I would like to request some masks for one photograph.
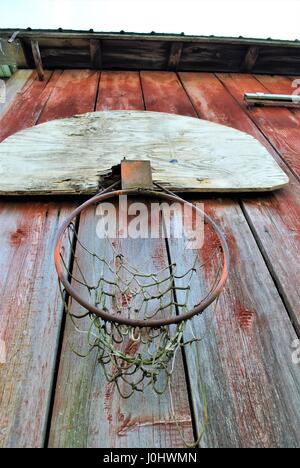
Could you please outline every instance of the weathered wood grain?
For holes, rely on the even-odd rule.
[[[238,446],[299,446],[299,380],[296,366],[291,364],[291,348],[286,344],[295,337],[284,309],[243,217],[237,205],[234,214],[229,200],[222,202],[214,202],[210,207],[212,213],[229,233],[230,244],[234,257],[234,274],[212,327],[212,332],[198,348],[202,364],[203,378],[209,385],[210,426],[203,443],[207,446],[229,445]],[[291,315],[295,317],[295,326],[299,326],[299,276],[299,185],[296,178],[289,171],[290,187],[271,195],[244,200],[242,207],[278,288]],[[247,131],[260,140],[283,167],[284,163],[259,130],[259,122],[255,125],[243,107],[243,89],[237,90],[233,97],[222,87],[218,87],[213,76],[200,74],[198,92],[207,80],[207,102],[202,94],[198,107],[192,97],[199,116]],[[12,395],[20,395],[17,399],[21,412],[10,415],[16,423],[7,430],[1,417],[0,438],[1,444],[15,446],[25,445],[38,446],[43,443],[44,424],[39,417],[31,417],[35,410],[32,404],[30,391],[25,391],[29,401],[22,400],[23,390],[11,383]],[[98,446],[101,429],[99,419],[86,430],[86,424],[89,414],[99,416],[98,395],[90,397],[84,389],[92,387],[83,380],[80,391],[85,397],[80,408],[74,406],[75,415],[88,415],[79,431],[79,436],[91,446]],[[171,436],[161,429],[160,422],[154,418],[154,428],[159,428],[158,433],[153,430],[153,421],[134,418],[130,420],[137,434],[146,433],[146,443],[171,446],[178,435],[171,422]],[[78,427],[74,424],[71,405],[67,402],[70,417],[67,426],[63,426],[61,438],[57,432],[51,439],[61,444],[65,442],[80,446],[76,438]],[[121,437],[124,445],[131,445],[126,418],[120,422],[121,418],[113,416],[114,423],[119,430],[118,436],[112,435],[117,444]],[[32,117],[29,112],[34,102],[28,98],[23,104],[23,123],[11,120],[10,128],[16,127],[25,128]],[[199,364],[195,353],[189,357],[191,377],[197,383]],[[76,374],[80,383],[82,376],[89,379],[91,375],[87,369],[79,370],[73,367],[72,372]],[[178,398],[186,397],[185,384],[182,373],[179,384]],[[5,272],[18,254],[20,246],[11,259],[5,260],[1,271]],[[9,315],[9,327],[18,339],[21,334]],[[37,220],[31,218],[25,209],[24,219],[35,229]],[[139,446],[144,445],[144,435],[136,435],[134,443]],[[204,323],[194,324],[198,333],[201,326],[209,328],[210,318]],[[21,282],[22,295],[18,302],[23,308],[25,285]],[[55,118],[59,118],[65,104],[63,97]],[[195,414],[200,406],[200,401],[194,391]],[[77,99],[80,88],[73,94],[70,86],[69,98]],[[31,375],[26,369],[31,354],[20,371]],[[19,254],[30,257],[28,265],[32,259],[29,249]],[[188,417],[186,410],[180,410],[182,420]],[[176,97],[170,95],[170,101],[176,108]],[[50,259],[42,273],[46,278]],[[37,311],[34,315],[33,327],[39,327],[36,323]],[[7,224],[9,233],[13,223],[10,219]],[[44,340],[42,352],[48,356]],[[33,303],[39,293],[38,288],[32,299]],[[23,418],[24,404],[29,409]],[[38,441],[30,439],[30,431],[34,438],[38,435]],[[12,274],[19,272],[19,268],[12,268]],[[11,277],[10,284],[15,287],[15,279]],[[34,429],[34,418],[37,422],[39,429]],[[229,383],[224,392],[223,381]],[[4,356],[2,343],[0,360]],[[7,425],[6,411],[2,413]],[[74,356],[65,358],[71,363]],[[180,101],[178,108],[186,105]],[[212,346],[209,338],[213,333]],[[89,401],[94,402],[89,409]],[[127,434],[123,440],[123,430]],[[72,381],[69,373],[66,378]]]
[[[99,72],[88,70],[81,70],[79,71],[69,70],[63,72],[58,81],[40,119],[40,123],[42,123],[59,118],[69,117],[76,114],[83,114],[92,111],[94,108],[99,78]],[[76,150],[74,146],[73,151]]]
[[[102,54],[101,41],[93,39],[91,39],[90,42],[90,50],[91,62],[92,68],[96,69],[98,70],[102,68]]]
[[[240,82],[240,88],[235,88],[235,93],[231,95],[213,74],[182,74],[181,76],[185,87],[191,98],[201,118],[206,118],[213,121],[233,126],[254,136],[263,143],[288,175],[290,180],[289,185],[284,189],[265,196],[254,197],[244,199],[242,205],[255,236],[267,263],[296,327],[300,331],[300,314],[299,310],[300,296],[299,270],[300,242],[299,234],[300,230],[300,188],[298,179],[291,173],[279,154],[271,146],[260,130],[259,123],[255,124],[249,117],[253,113],[247,111],[243,104],[243,96],[245,89]],[[246,83],[249,77],[245,76]]]
[[[289,183],[287,177],[264,147],[250,135],[209,122],[182,116],[154,112],[122,111],[90,113],[66,119],[52,121],[21,132],[8,139],[0,145],[0,173],[7,175],[0,183],[0,193],[4,194],[83,193],[96,193],[100,184],[107,183],[112,172],[112,167],[120,163],[122,158],[150,160],[153,168],[153,180],[176,191],[202,192],[265,191],[277,189]],[[41,120],[48,119],[55,111],[55,98],[62,92],[58,86],[58,91],[54,91]],[[79,103],[73,99],[70,105],[72,111]],[[63,113],[69,112],[70,108],[65,106]]]
[[[211,70],[228,71],[228,64],[233,67],[232,71],[240,71],[242,61],[249,47],[256,47],[261,49],[261,58],[255,65],[255,72],[262,73],[296,74],[299,70],[299,41],[291,41],[264,39],[239,38],[228,38],[212,36],[194,36],[182,34],[160,34],[156,33],[144,34],[129,33],[124,31],[117,33],[105,33],[90,31],[33,31],[24,30],[19,32],[19,37],[24,45],[27,57],[30,50],[30,41],[34,39],[39,41],[47,68],[52,67],[77,68],[89,66],[89,40],[105,40],[108,53],[107,68],[124,69],[123,67],[140,70],[146,62],[147,66],[154,70],[167,70],[172,43],[182,43],[192,51],[186,55],[190,70],[205,71]],[[1,30],[0,33],[5,42],[14,34],[15,30]],[[17,66],[26,66],[19,56]],[[27,67],[31,65],[29,56],[27,58]],[[149,51],[145,43],[150,42]],[[125,60],[129,56],[129,62]]]
[[[138,70],[143,69],[163,69],[167,68],[168,60],[169,45],[167,42],[161,43],[154,41],[134,40],[125,41],[121,39],[109,40],[104,39],[102,42],[103,48],[103,66],[108,69]]]
[[[221,49],[217,44],[186,44],[184,43],[180,61],[180,70],[191,71],[197,70],[214,71],[222,70],[225,71],[234,71],[239,70],[247,50],[246,46],[224,44]]]
[[[45,203],[29,202],[25,204],[3,204],[0,215],[3,241],[0,256],[2,277],[1,286],[3,292],[1,329],[7,349],[9,362],[0,368],[1,376],[1,417],[1,446],[20,446],[37,447],[44,445],[48,418],[48,413],[51,397],[55,364],[63,310],[57,285],[57,279],[53,264],[53,242],[58,227],[69,212],[71,206],[69,202],[57,203]],[[61,73],[55,72],[48,84],[43,86],[37,80],[21,93],[8,111],[9,121],[4,120],[7,130],[13,132],[16,127],[24,128],[35,123],[43,111],[44,105],[45,118],[51,118],[47,107],[59,117],[69,109],[65,109],[65,103],[73,100],[77,111],[94,109],[97,84],[95,84],[95,94],[86,93],[85,97],[89,102],[84,102],[82,87],[76,78],[77,86],[67,86],[65,77],[60,86],[64,91],[54,93],[53,100],[49,98]],[[81,85],[86,84],[86,73],[81,73]],[[19,114],[11,112],[11,108],[22,110]]]
[[[299,96],[299,82],[300,76],[292,76],[266,75],[253,75],[256,79],[262,83],[266,88],[270,90],[271,93],[276,92],[272,90],[278,89],[281,93],[281,90],[285,94],[293,94],[298,88],[298,93],[296,92]],[[297,81],[294,85],[292,84]]]
[[[252,69],[257,73],[293,74],[299,72],[299,53],[296,47],[270,47],[270,44],[265,47],[251,42],[233,43],[229,40],[222,44],[205,41],[189,41],[183,36],[166,41],[155,41],[155,36],[135,39],[121,36],[113,38],[107,38],[99,36],[95,40],[101,39],[103,46],[103,68],[109,70],[113,69],[136,70],[168,70],[170,62],[170,48],[173,44],[183,42],[182,53],[176,69],[188,71],[202,71],[239,72],[249,47],[256,47],[260,51]],[[53,43],[52,39],[47,41],[47,46],[41,49],[43,61],[48,69],[62,68],[66,69],[85,68],[89,66],[90,58],[89,47],[83,44],[82,48],[78,48],[77,42],[73,47],[52,47],[52,44],[58,43],[58,39]]]
[[[30,47],[30,41],[33,39],[38,39],[41,49],[49,48],[74,49],[84,49],[88,50],[90,42],[90,39],[99,39],[92,36],[88,37],[84,37],[80,35],[76,38],[72,37],[72,33],[70,36],[61,36],[59,33],[58,37],[51,37],[51,41],[50,39],[42,35],[38,37],[26,38],[22,38],[25,44]]]
[[[35,80],[29,80],[20,91],[4,115],[0,120],[0,141],[17,132],[24,129],[35,125],[38,120],[42,110],[50,95],[57,78],[59,76],[59,72],[55,72],[52,76],[52,72],[46,71],[45,76],[45,80],[41,83],[35,74]]]
[[[187,327],[186,339],[191,338],[193,333],[197,336],[203,337],[202,341],[185,349],[197,427],[201,427],[203,406],[203,398],[200,392],[199,382],[203,381],[207,397],[209,423],[202,442],[203,447],[265,448],[300,447],[300,377],[299,366],[293,364],[291,354],[291,344],[297,337],[274,283],[249,227],[238,204],[228,200],[219,201],[205,200],[205,209],[216,221],[225,233],[231,250],[232,262],[229,280],[216,309],[213,306],[201,316],[192,320],[192,331]],[[205,261],[204,276],[197,275],[191,282],[191,292],[188,303],[191,308],[199,299],[199,286],[204,281],[210,285],[214,283],[217,267],[213,268],[209,260],[216,247],[213,237],[206,233],[203,248],[198,251],[187,250],[182,240],[173,239],[170,243],[171,259],[177,263],[179,276],[191,266],[196,255],[197,261],[196,268]],[[182,295],[180,289],[177,294],[180,302]]]
[[[299,434],[297,430],[300,415],[299,398],[299,370],[291,361],[290,346],[295,334],[287,314],[238,203],[230,200],[218,201],[205,199],[205,208],[225,231],[232,257],[232,267],[228,285],[222,297],[214,319],[207,313],[193,321],[193,330],[196,336],[205,336],[204,340],[196,346],[186,349],[186,359],[192,392],[193,406],[198,428],[201,424],[203,399],[199,387],[201,379],[205,384],[208,402],[209,425],[202,445],[208,447],[246,447],[299,446]],[[213,75],[184,73],[180,75],[198,113],[202,117],[240,128],[258,137],[260,133]],[[176,262],[181,272],[191,266],[194,254],[198,256],[198,265],[209,258],[213,251],[209,237],[205,237],[206,246],[198,252],[186,251],[182,241],[173,239],[170,243],[170,258]],[[199,298],[199,285],[203,284],[203,278],[198,275],[192,284],[191,307]],[[212,285],[212,272],[207,264],[205,271],[207,281]],[[272,243],[274,252],[285,241],[277,239]],[[261,210],[261,198],[256,202],[257,210]],[[281,274],[288,270],[289,262],[286,262]],[[169,88],[171,107],[173,93]],[[158,76],[156,85],[159,91],[160,83]],[[159,100],[155,110],[159,111]],[[151,93],[156,94],[153,86]],[[279,263],[283,263],[282,255]]]
[[[259,55],[259,48],[254,46],[250,46],[248,49],[243,62],[241,66],[241,70],[250,72],[253,68],[254,67]]]
[[[43,62],[48,70],[62,69],[64,70],[85,69],[90,68],[91,64],[90,55],[90,51],[89,47],[85,47],[87,48],[81,49],[76,48],[74,49],[66,48],[68,49],[58,48],[47,48],[41,49],[41,54]]]
[[[175,70],[178,68],[180,61],[183,47],[183,43],[177,42],[175,42],[171,44],[169,57],[168,62],[168,67],[173,70]]]
[[[276,50],[267,46],[259,47],[259,55],[257,60],[255,66],[252,71],[256,73],[264,73],[286,75],[299,73],[300,58],[299,53],[279,46]]]
[[[167,70],[174,66],[181,70],[190,71],[206,71],[239,72],[248,63],[256,73],[263,73],[294,74],[299,70],[298,52],[296,48],[288,48],[252,45],[246,42],[242,44],[231,44],[230,41],[224,44],[206,42],[183,42],[182,54],[180,54],[180,39],[185,40],[183,36],[175,41],[156,41],[153,36],[146,39],[129,40],[125,38],[116,37],[111,39],[97,37],[89,40],[101,40],[103,47],[103,69],[148,70]],[[86,68],[90,66],[90,52],[89,41],[85,39],[75,40],[62,38],[62,39],[42,40],[41,53],[42,59],[47,69],[75,69]],[[259,50],[259,56],[245,59],[249,48]],[[25,40],[26,51],[30,50]],[[172,46],[175,51],[170,53]],[[13,58],[11,62],[15,63]]]
[[[5,101],[0,103],[0,116],[2,116],[6,110],[7,110],[23,87],[29,80],[33,80],[35,76],[33,70],[17,70],[10,79],[5,82]]]
[[[226,87],[220,83],[222,77],[230,77],[230,74],[219,74],[216,76],[210,73],[180,73],[179,75],[186,92],[191,100],[199,117],[243,131],[253,136],[265,146],[268,151],[278,163],[281,167],[286,168],[286,164],[282,159],[280,153],[272,146],[267,138],[263,134],[259,124],[252,120],[252,111],[247,112],[247,107],[244,101],[244,91],[245,87],[241,89],[233,95],[229,92],[226,92]],[[247,81],[250,75],[239,75],[244,76]]]
[[[114,71],[109,72],[102,72],[100,81],[96,111],[117,110],[144,110],[144,105],[140,81],[139,72]]]
[[[186,97],[180,82],[175,74],[171,72],[149,72],[141,71],[141,81],[144,92],[144,96],[146,107],[148,111],[156,111],[159,106],[160,112],[172,113],[192,117],[196,117],[196,113],[190,101]]]
[[[300,176],[300,167],[299,152],[300,144],[299,121],[297,117],[288,109],[280,108],[254,108],[249,115],[273,146],[278,151],[289,167],[299,178]],[[234,74],[230,75],[218,74],[219,77],[231,94],[236,95],[247,92],[266,92],[266,88],[251,75]]]
[[[76,331],[71,320],[67,319],[55,400],[50,438],[50,447],[69,448],[126,447],[130,448],[139,447],[180,447],[184,446],[171,412],[168,391],[162,398],[155,395],[150,387],[142,393],[136,393],[128,399],[121,398],[115,385],[107,383],[104,373],[97,361],[97,353],[92,353],[86,358],[79,358],[73,351],[83,354],[87,351],[87,334]],[[115,241],[115,248],[131,264],[145,272],[158,272],[168,265],[167,253],[164,239],[128,239]],[[182,362],[179,358],[174,374],[175,400],[178,421],[186,438],[192,440],[191,418]],[[112,253],[105,241],[99,239],[96,235],[96,228],[98,219],[94,207],[81,215],[79,234],[80,241],[91,251],[101,256],[105,253],[107,259],[112,260]],[[92,259],[86,255],[81,247],[77,246],[75,255],[77,259],[74,268],[73,276],[80,278],[80,271],[87,281],[94,284],[99,276],[104,274],[103,265],[96,262],[91,265]],[[88,330],[90,323],[90,319],[75,321],[79,330]],[[75,283],[72,284],[82,296],[89,300],[87,289]],[[82,313],[82,309],[73,302],[71,312],[77,315]],[[122,393],[128,393],[127,386],[121,384]],[[110,305],[106,303],[109,310],[114,310],[114,300]],[[164,380],[159,378],[158,385],[163,386]],[[168,315],[174,311],[165,309],[165,313]],[[151,303],[147,312],[151,313]]]
[[[29,202],[18,203],[10,202],[1,202],[0,207],[1,244],[0,249],[0,285],[1,293],[0,316],[0,338],[5,346],[5,356],[0,365],[0,447],[39,447],[43,446],[47,423],[48,412],[51,396],[51,388],[56,360],[56,354],[63,310],[56,274],[53,264],[53,244],[58,226],[69,212],[71,207],[69,203]]]
[[[32,52],[36,68],[39,79],[42,81],[44,80],[44,70],[38,41],[34,41],[34,39],[31,43]]]

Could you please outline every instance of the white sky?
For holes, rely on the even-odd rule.
[[[96,31],[116,31],[150,32],[181,33],[200,35],[238,36],[262,38],[300,39],[300,0],[0,0],[0,28],[25,28],[29,26],[32,28],[49,29],[61,27],[65,29],[80,29],[87,30],[92,28]]]

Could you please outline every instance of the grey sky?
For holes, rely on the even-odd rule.
[[[206,35],[242,36],[249,37],[292,39],[300,38],[299,28],[300,8],[300,0],[0,0],[0,27],[37,28],[93,29],[100,31],[117,31],[121,30],[139,32],[148,32],[152,31]]]

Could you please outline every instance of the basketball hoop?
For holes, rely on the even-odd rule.
[[[181,347],[186,345],[184,333],[186,323],[209,307],[219,296],[223,289],[228,276],[230,257],[228,246],[224,235],[212,218],[190,203],[155,183],[156,188],[133,188],[119,189],[121,179],[75,209],[68,217],[58,231],[55,249],[55,264],[59,280],[65,293],[69,296],[67,309],[73,319],[90,317],[90,329],[86,330],[90,350],[97,350],[97,359],[102,366],[109,382],[114,382],[123,397],[128,397],[136,391],[143,391],[145,387],[150,385],[159,394],[164,393],[170,381],[176,353]],[[178,273],[176,264],[171,262],[158,272],[143,271],[126,259],[113,241],[105,236],[101,239],[103,255],[92,251],[78,235],[76,228],[76,218],[85,211],[108,200],[115,201],[121,196],[126,196],[177,202],[188,206],[203,217],[204,222],[214,234],[216,241],[216,249],[209,261],[214,261],[218,257],[217,273],[211,286],[193,307],[189,308],[187,304],[193,278],[204,264],[199,266],[194,260],[186,271]],[[74,250],[74,238],[76,247],[73,272],[68,266],[64,245],[67,241]],[[87,278],[80,263],[79,257],[84,259],[82,263],[91,265],[87,270]],[[97,270],[96,274],[90,275],[90,271],[93,267]],[[72,300],[76,305],[77,314],[72,307]],[[166,313],[172,308],[177,312],[172,314]],[[125,393],[121,381],[127,388]],[[157,384],[163,380],[163,386]],[[194,337],[189,343],[198,339]]]

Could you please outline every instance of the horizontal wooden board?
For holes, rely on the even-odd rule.
[[[113,168],[124,158],[150,160],[153,168],[153,179],[175,191],[218,192],[265,191],[282,187],[288,183],[288,178],[264,147],[250,135],[223,126],[193,118],[153,112],[133,111],[118,111],[114,112],[89,113],[66,119],[53,121],[19,133],[9,138],[0,145],[0,174],[5,175],[0,184],[0,194],[8,194],[95,193],[102,184],[109,183]]]
[[[41,49],[41,55],[44,66],[48,69],[55,69],[59,68],[64,69],[83,68],[87,68],[91,67],[90,52],[88,48],[84,48],[80,49],[76,48],[68,49],[70,48],[65,49],[60,47],[56,48],[47,48]]]
[[[276,47],[275,49],[271,49],[267,46],[263,46],[259,48],[259,52],[257,60],[255,65],[252,70],[257,73],[267,73],[290,74],[299,73],[300,61],[300,55],[298,51],[294,50],[287,49],[284,47]]]
[[[180,34],[161,34],[153,32],[144,34],[139,34],[122,31],[118,33],[86,31],[70,31],[60,30],[20,30],[17,39],[23,44],[29,68],[33,63],[30,41],[35,39],[40,43],[45,68],[63,67],[67,69],[87,67],[89,62],[89,40],[97,40],[103,42],[103,58],[102,69],[136,69],[167,70],[171,68],[179,70],[210,71],[241,71],[252,70],[258,73],[299,73],[300,68],[299,57],[299,41],[291,41],[237,37],[195,36]],[[0,30],[0,35],[5,42],[16,31],[12,30]],[[247,66],[250,48],[255,51],[253,60],[250,52],[250,67]],[[18,65],[22,64],[23,59],[19,58]]]
[[[152,33],[138,33],[122,31],[118,32],[97,32],[92,29],[88,31],[76,30],[69,30],[60,28],[56,30],[52,29],[37,30],[39,29],[28,29],[19,31],[18,37],[27,42],[33,39],[46,41],[47,44],[57,40],[69,40],[74,41],[90,39],[117,39],[126,41],[131,40],[156,41],[193,42],[219,44],[259,45],[263,45],[271,47],[278,46],[293,48],[299,48],[299,42],[291,40],[247,38],[242,36],[238,37],[211,36],[189,35],[183,33],[179,34],[151,32]],[[11,37],[16,29],[0,29],[0,35],[4,37]]]
[[[171,46],[167,43],[163,43],[148,41],[134,41],[112,40],[108,41],[103,39],[102,43],[103,51],[103,68],[114,69],[114,68],[121,69],[152,69],[153,67],[162,69],[167,67],[169,50]]]
[[[243,47],[236,45],[224,45],[221,49],[217,44],[213,45],[208,43],[206,44],[184,44],[181,57],[179,70],[188,70],[192,71],[201,69],[209,71],[214,71],[222,69],[222,70],[227,71],[239,70],[247,52],[247,46]]]

